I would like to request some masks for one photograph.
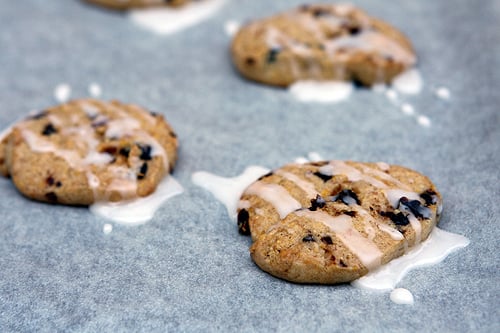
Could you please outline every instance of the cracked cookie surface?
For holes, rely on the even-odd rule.
[[[150,112],[136,105],[121,103],[117,101],[106,102],[91,99],[73,101],[46,109],[14,125],[0,142],[0,170],[4,176],[10,176],[17,189],[26,196],[39,201],[72,205],[88,205],[98,201],[119,201],[146,196],[152,193],[162,178],[170,172],[175,164],[177,156],[177,138],[171,126],[167,123],[162,115]]]
[[[411,247],[426,239],[439,219],[441,209],[441,197],[434,185],[426,176],[404,167],[382,163],[369,163],[346,161],[326,161],[301,164],[290,164],[272,171],[248,187],[241,197],[238,208],[238,225],[241,234],[251,234],[254,242],[250,249],[251,257],[260,268],[273,275],[294,282],[332,284],[351,281],[403,254]]]
[[[271,85],[287,86],[299,80],[351,80],[363,85],[369,86],[376,83],[389,83],[395,76],[416,64],[416,57],[410,42],[401,32],[387,23],[370,16],[363,11],[349,4],[322,4],[320,5],[307,5],[267,18],[254,21],[241,28],[233,40],[231,48],[233,62],[242,75],[252,80]]]

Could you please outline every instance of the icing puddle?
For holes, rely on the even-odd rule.
[[[304,81],[299,81],[293,84],[288,88],[290,93],[299,101],[304,102],[333,103],[337,103],[348,99],[353,91],[353,84],[349,82],[335,81],[322,81],[302,80]]]
[[[404,255],[395,259],[351,283],[352,287],[368,290],[385,292],[390,290],[390,298],[394,303],[411,305],[414,301],[412,293],[404,288],[395,288],[408,272],[419,267],[435,265],[444,260],[449,254],[467,246],[470,242],[466,237],[448,232],[435,227],[427,239],[417,246],[413,248]],[[192,173],[192,179],[193,183],[209,191],[226,206],[230,219],[236,221],[238,201],[243,191],[259,177],[268,173],[270,169],[259,166],[249,166],[242,174],[235,177],[222,177],[203,171]],[[316,160],[321,157],[314,152],[309,155],[309,160]],[[297,163],[308,162],[307,158],[296,158]]]
[[[89,206],[90,211],[96,215],[123,225],[132,226],[143,224],[152,219],[155,213],[161,206],[165,202],[169,199],[183,192],[183,187],[171,176],[166,176],[159,184],[155,192],[148,196],[128,201],[114,203],[110,202],[101,202],[95,203]],[[104,233],[110,233],[113,228],[106,225],[104,227]]]
[[[161,35],[166,35],[174,33],[199,23],[211,16],[225,3],[225,0],[207,0],[190,3],[178,8],[168,8],[168,7],[140,9],[132,10],[128,12],[128,16],[132,22],[148,30]]]

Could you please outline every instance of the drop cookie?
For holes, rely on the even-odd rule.
[[[349,4],[322,4],[320,5],[305,5],[284,13],[252,22],[241,28],[234,38],[231,47],[232,58],[236,67],[246,78],[270,85],[287,86],[299,80],[351,80],[363,85],[368,86],[378,83],[388,83],[398,74],[415,65],[416,57],[410,42],[401,32],[387,23],[370,16],[363,11]]]
[[[177,138],[172,128],[161,115],[153,113],[133,104],[124,104],[117,101],[105,102],[91,99],[73,101],[50,108],[29,117],[13,126],[0,142],[0,172],[11,179],[20,192],[32,199],[46,202],[73,205],[88,205],[98,201],[109,201],[113,202],[147,196],[155,191],[157,185],[174,167],[177,156]]]
[[[403,254],[411,247],[426,239],[439,220],[441,209],[441,197],[433,183],[424,175],[404,167],[382,163],[367,163],[347,161],[327,161],[302,164],[290,164],[269,173],[252,184],[244,191],[238,206],[238,226],[241,234],[251,234],[254,242],[250,249],[252,259],[263,270],[277,277],[299,283],[310,283],[333,284],[351,281]]]
[[[155,7],[164,6],[180,6],[186,4],[191,0],[85,0],[87,2],[102,6],[113,9],[122,10],[137,8]]]

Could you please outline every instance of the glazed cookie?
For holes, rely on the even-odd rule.
[[[241,234],[251,234],[254,241],[250,249],[251,257],[260,268],[273,275],[294,282],[332,284],[351,281],[403,254],[411,247],[426,239],[439,219],[441,208],[441,197],[434,185],[427,177],[404,167],[382,163],[366,163],[346,161],[331,161],[287,165],[262,177],[247,188],[240,199],[238,213],[238,225]]]
[[[113,9],[124,10],[135,8],[155,7],[162,6],[177,6],[184,5],[191,0],[85,0],[85,1]]]
[[[369,16],[363,11],[351,5],[345,4],[324,4],[320,5],[304,5],[296,9],[264,19],[255,21],[245,26],[236,34],[231,47],[232,57],[236,67],[245,77],[263,83],[280,86],[287,86],[298,80],[352,80],[360,84],[369,86],[375,83],[388,83],[396,76],[416,63],[416,58],[411,44],[402,33],[387,23]]]
[[[177,154],[177,138],[171,127],[161,115],[149,112],[138,106],[115,101],[109,102],[88,99],[74,101],[47,109],[14,125],[0,145],[0,171],[11,178],[18,190],[26,196],[39,201],[72,205],[88,205],[98,201],[117,201],[146,196],[153,192],[160,181],[175,165]]]

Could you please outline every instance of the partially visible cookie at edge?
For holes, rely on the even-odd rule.
[[[398,74],[415,65],[416,57],[410,42],[399,30],[381,20],[371,17],[363,11],[349,4],[319,4],[317,5],[304,5],[292,10],[251,22],[241,28],[234,38],[231,47],[233,62],[241,74],[249,79],[270,85],[287,86],[299,80],[351,80],[366,86],[370,86],[376,83],[388,83]]]
[[[73,101],[46,109],[14,125],[0,145],[0,157],[3,161],[0,165],[0,171],[6,176],[10,176],[17,189],[26,196],[39,201],[72,205],[88,205],[98,201],[121,201],[149,195],[154,191],[159,183],[175,166],[178,144],[175,132],[162,115],[150,112],[136,105],[121,103],[117,101],[106,102],[91,99]]]
[[[403,254],[411,247],[426,239],[439,220],[442,204],[441,196],[432,182],[425,176],[408,168],[384,163],[367,163],[347,161],[326,161],[301,164],[290,164],[272,171],[248,187],[241,197],[238,208],[238,222],[240,233],[251,235],[254,242],[250,249],[251,257],[260,268],[273,275],[293,282],[331,284],[351,281]]]
[[[84,1],[112,9],[120,10],[124,10],[136,8],[156,7],[163,6],[170,6],[174,7],[184,5],[192,0],[84,0]]]

